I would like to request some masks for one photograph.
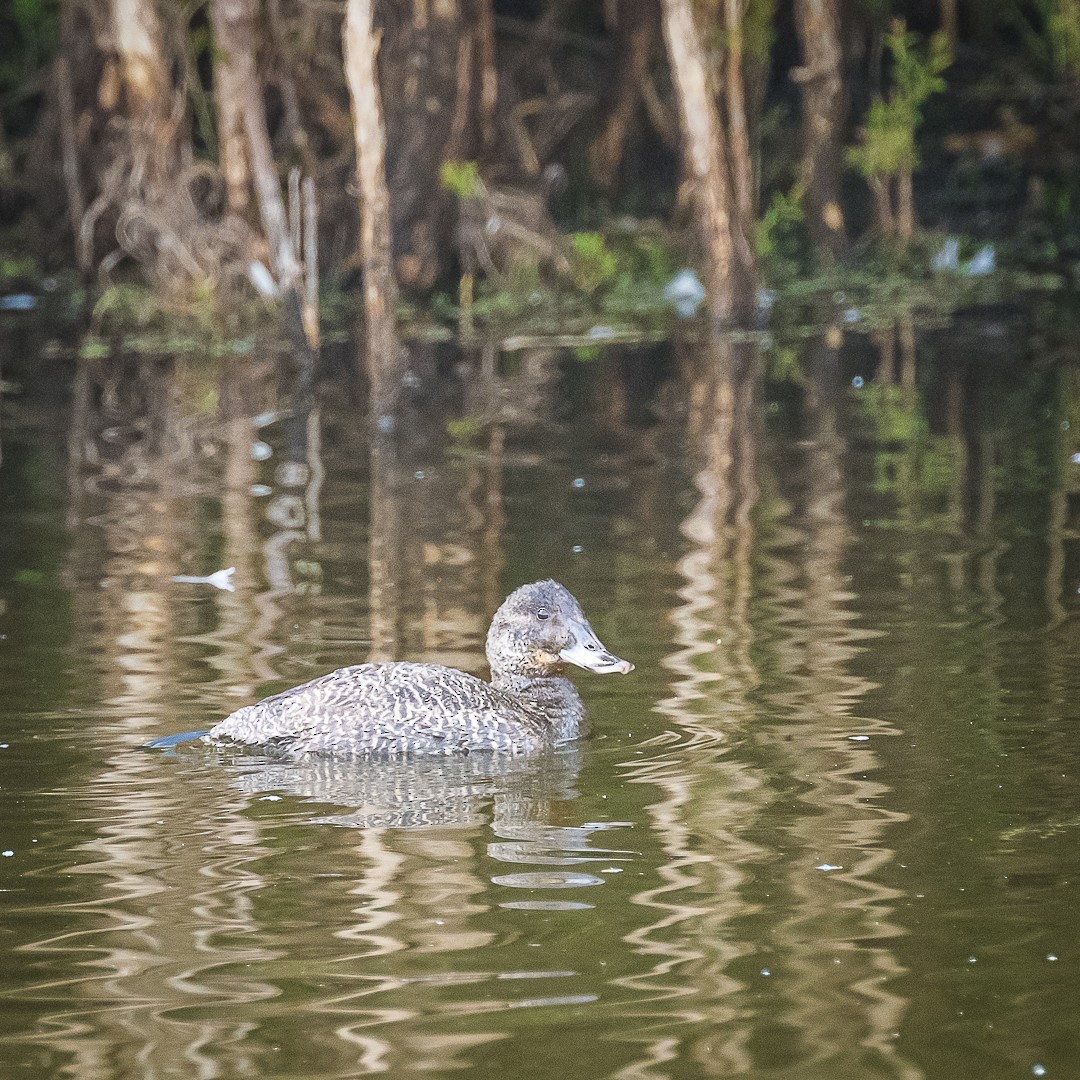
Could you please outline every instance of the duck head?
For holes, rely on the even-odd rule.
[[[634,665],[611,654],[599,640],[574,597],[564,586],[551,579],[522,586],[507,597],[494,616],[487,638],[486,650],[494,682],[514,677],[538,678],[560,674],[568,663],[602,674],[615,673],[626,674],[634,669]]]

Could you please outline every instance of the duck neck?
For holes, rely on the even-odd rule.
[[[492,670],[492,685],[499,690],[516,698],[541,713],[552,728],[555,741],[560,742],[578,737],[582,731],[585,712],[581,699],[573,683],[563,675],[528,676]]]

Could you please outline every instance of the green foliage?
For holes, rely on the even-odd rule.
[[[61,0],[11,0],[8,9],[8,21],[15,26],[12,39],[5,41],[3,51],[0,55],[0,90],[16,87],[25,81],[45,64],[54,52],[59,36],[61,9]]]
[[[475,161],[461,161],[447,160],[440,165],[440,183],[443,188],[451,192],[461,199],[472,198],[482,193],[484,189],[483,183],[479,175],[478,166]]]
[[[802,203],[803,189],[798,183],[790,192],[774,192],[760,220],[755,223],[754,238],[755,252],[762,263],[774,262],[779,258],[786,256],[790,259],[795,259],[798,240],[794,233],[804,220],[804,211]]]
[[[1080,0],[1001,0],[991,8],[995,28],[1017,39],[1036,67],[1056,78],[1080,79]]]
[[[1051,62],[1057,75],[1073,79],[1080,77],[1080,0],[1040,0],[1038,7],[1044,8],[1046,23],[1046,37],[1050,45]]]
[[[571,235],[571,276],[576,286],[587,294],[594,293],[598,288],[611,280],[618,270],[618,258],[609,248],[603,235],[598,232],[578,232]]]
[[[775,37],[774,20],[777,0],[748,0],[743,18],[743,30],[744,48],[748,57],[761,64],[767,64]]]
[[[39,271],[36,261],[31,256],[12,256],[0,255],[0,283],[13,279],[24,278],[33,279],[37,278]]]
[[[900,21],[896,21],[884,39],[892,59],[892,89],[887,99],[878,98],[871,106],[865,122],[863,143],[847,151],[847,161],[866,178],[893,174],[901,170],[913,170],[918,163],[915,134],[921,119],[922,107],[930,96],[943,90],[946,84],[941,75],[951,62],[948,42],[944,34],[938,33],[931,38],[927,49],[919,49],[917,35],[907,32]]]
[[[252,350],[256,330],[268,324],[266,303],[259,301],[224,303],[214,282],[205,280],[192,286],[186,296],[164,299],[150,287],[128,283],[115,283],[103,291],[92,311],[90,333],[83,342],[80,351],[86,359],[108,355],[107,341],[115,337],[123,339],[125,349],[135,353],[180,355],[196,353],[206,356],[226,356],[245,355]]]

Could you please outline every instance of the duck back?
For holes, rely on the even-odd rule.
[[[348,666],[234,712],[206,735],[207,742],[257,743],[287,754],[324,753],[340,756],[459,753],[476,749],[527,754],[553,742],[556,731],[543,711],[530,702],[465,673],[435,664],[392,662]]]

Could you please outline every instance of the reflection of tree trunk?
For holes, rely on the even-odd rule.
[[[707,283],[707,300],[711,314],[719,320],[729,320],[736,307],[733,289],[733,245],[730,198],[724,149],[714,97],[710,91],[705,53],[690,0],[662,0],[662,22],[673,77],[679,101],[683,159],[687,179],[693,186],[693,196],[697,206],[697,226],[703,249]]]
[[[594,180],[601,190],[611,192],[615,188],[628,137],[641,100],[642,89],[655,45],[658,16],[656,0],[622,0],[618,7],[616,38],[616,83],[611,95],[609,111],[602,130],[592,143],[589,152],[590,169]]]
[[[392,265],[389,197],[385,177],[385,150],[386,142],[376,64],[377,42],[372,25],[372,0],[348,0],[344,32],[346,70],[352,104],[361,218],[360,249],[364,278],[363,286],[367,369],[372,381],[372,407],[374,417],[394,416],[399,395],[401,357],[394,326],[396,287]]]
[[[807,221],[818,258],[824,261],[833,261],[844,245],[844,220],[840,205],[841,152],[845,107],[842,77],[842,52],[840,32],[840,15],[837,0],[796,0],[795,19],[803,51],[803,67],[795,74],[801,85],[803,124],[802,173]]]

